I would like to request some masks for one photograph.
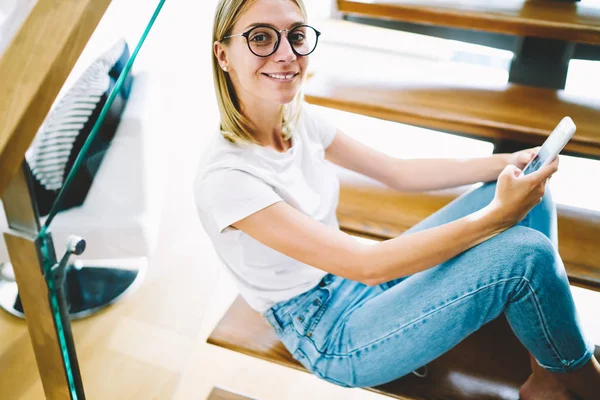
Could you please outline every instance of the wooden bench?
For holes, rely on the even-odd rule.
[[[454,132],[479,138],[511,140],[537,145],[542,143],[562,117],[568,115],[572,117],[578,128],[575,135],[565,148],[565,152],[595,158],[600,158],[600,130],[597,125],[600,120],[600,99],[569,94],[562,90],[557,91],[514,84],[488,84],[465,81],[464,75],[469,66],[457,66],[450,63],[436,63],[419,60],[420,68],[430,68],[426,73],[410,70],[380,76],[376,74],[340,73],[317,71],[306,85],[306,100],[311,103],[340,110],[407,124],[438,130]],[[452,73],[452,68],[461,69],[461,77],[457,78]],[[444,76],[444,81],[435,82],[436,76]]]
[[[526,36],[534,36],[586,43],[600,44],[600,7],[567,2],[543,0],[534,1],[508,0],[494,2],[483,0],[472,0],[465,2],[457,2],[450,0],[337,0],[338,8],[341,12],[366,17],[383,18],[416,23],[477,30],[507,34]]]

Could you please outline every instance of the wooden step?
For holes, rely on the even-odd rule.
[[[220,388],[213,388],[207,399],[208,400],[251,400],[253,399],[234,393],[230,392]]]
[[[487,84],[480,79],[470,81],[464,77],[470,66],[447,63],[432,63],[419,60],[419,68],[407,67],[401,71],[380,75],[372,72],[376,67],[364,67],[354,72],[343,71],[335,72],[318,71],[306,84],[306,101],[317,105],[402,123],[438,130],[453,132],[479,138],[516,140],[533,145],[540,145],[564,115],[571,116],[579,129],[565,148],[564,152],[596,158],[600,156],[600,99],[567,93],[563,90],[556,91],[515,84]]]
[[[470,399],[517,399],[518,389],[526,380],[530,373],[528,353],[513,333],[505,318],[502,316],[485,325],[442,356],[427,365],[427,376],[422,378],[409,374],[393,382],[367,390],[401,399],[452,399],[457,400]],[[206,341],[211,344],[299,370],[306,371],[291,355],[280,341],[272,329],[242,298],[238,297]],[[600,347],[596,346],[596,357],[600,359]]]
[[[595,44],[600,44],[600,7],[563,1],[540,0],[534,1],[510,0],[497,1],[475,0],[459,2],[448,0],[337,0],[338,8],[341,12],[366,17],[389,19],[415,23],[477,30],[523,36],[533,36]]]
[[[315,104],[355,113],[488,140],[508,139],[534,145],[540,145],[563,116],[570,115],[578,124],[578,131],[565,150],[566,153],[595,158],[600,157],[600,130],[596,121],[600,120],[600,97],[593,93],[581,93],[582,89],[556,90],[507,83],[508,73],[502,68],[459,62],[461,55],[486,61],[495,66],[506,54],[477,45],[460,44],[450,41],[344,21],[324,20],[317,25],[324,31],[321,51],[316,53],[311,63],[313,75],[305,87],[306,100]]]
[[[426,193],[401,193],[385,187],[373,180],[360,178],[354,174],[345,173],[339,168],[338,178],[340,182],[340,197],[337,212],[340,228],[349,233],[371,239],[384,240],[396,237],[406,230],[452,201],[466,189],[460,189]],[[600,291],[600,252],[598,248],[598,239],[600,235],[600,212],[562,205],[558,205],[559,252],[564,262],[571,284],[594,290]]]

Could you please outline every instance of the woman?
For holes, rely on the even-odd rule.
[[[398,160],[362,145],[332,126],[302,101],[302,88],[310,53],[315,50],[320,32],[308,25],[303,0],[221,0],[216,11],[213,35],[213,72],[222,125],[205,152],[194,186],[200,220],[245,300],[269,322],[293,356],[318,377],[345,387],[374,386],[399,378],[440,356],[483,325],[504,313],[516,334],[531,353],[532,375],[520,390],[522,398],[567,399],[571,393],[587,398],[600,391],[600,366],[593,356],[593,344],[583,336],[563,265],[556,249],[556,210],[544,185],[558,167],[558,160],[526,177],[518,174],[535,152],[531,150],[472,159]],[[466,194],[400,236],[371,246],[364,245],[339,230],[336,212],[340,184],[327,160],[376,179],[395,189],[406,191],[434,190],[477,182],[489,182]]]

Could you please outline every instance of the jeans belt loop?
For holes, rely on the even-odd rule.
[[[333,276],[330,274],[328,274],[324,276],[318,286],[322,288],[330,284],[333,279]]]
[[[264,320],[271,325],[274,330],[275,330],[277,334],[282,334],[283,330],[283,328],[275,316],[273,311],[269,308],[268,310],[264,312],[263,317]]]

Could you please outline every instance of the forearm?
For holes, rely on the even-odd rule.
[[[369,265],[365,280],[368,285],[375,285],[425,270],[440,264],[478,244],[498,234],[507,228],[502,222],[502,218],[491,205],[465,217],[443,225],[407,235],[404,235],[366,247],[363,252],[365,265]]]
[[[397,171],[394,175],[394,179],[389,186],[396,190],[408,192],[415,191],[423,191],[443,189],[480,182],[494,181],[508,163],[508,154],[495,154],[487,157],[456,159],[412,159],[408,160],[398,159],[396,165]]]

